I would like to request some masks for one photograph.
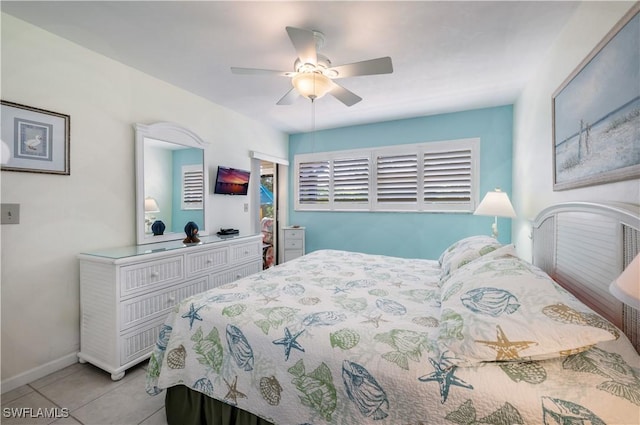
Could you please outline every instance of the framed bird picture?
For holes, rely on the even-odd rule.
[[[0,101],[1,105],[1,136],[2,151],[1,158],[1,171],[15,171],[69,175],[70,171],[69,137],[70,131],[70,116],[59,113],[6,101]]]

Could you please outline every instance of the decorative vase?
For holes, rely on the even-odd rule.
[[[198,237],[198,233],[199,229],[197,224],[195,222],[191,221],[186,224],[184,229],[186,236],[186,237],[183,241],[183,243],[187,244],[192,243],[198,243],[201,241]]]
[[[164,231],[166,227],[164,223],[160,220],[155,220],[151,227],[154,236],[161,235],[163,235]]]

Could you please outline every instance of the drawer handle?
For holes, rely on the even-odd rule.
[[[207,264],[211,264],[213,261],[212,259],[208,258],[206,261]]]
[[[173,297],[169,297],[167,300],[167,304],[173,304],[175,302],[175,298]]]
[[[244,252],[245,255],[248,255],[249,253],[248,249],[247,251],[246,249]]]
[[[240,274],[236,274],[236,279],[238,279],[242,278],[242,275]]]
[[[155,271],[152,271],[150,275],[152,278],[159,277],[159,273]]]

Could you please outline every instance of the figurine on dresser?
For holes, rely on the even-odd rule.
[[[157,221],[154,221],[151,227],[154,236],[163,235],[166,227],[164,223],[159,220],[155,220]]]
[[[201,241],[198,237],[198,233],[199,229],[197,224],[195,222],[191,221],[186,224],[186,225],[184,229],[186,236],[186,237],[183,241],[183,243],[188,244],[198,243]]]

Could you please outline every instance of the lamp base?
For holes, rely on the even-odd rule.
[[[492,225],[492,237],[496,239],[498,238],[498,231],[497,220],[497,216],[496,216]]]

